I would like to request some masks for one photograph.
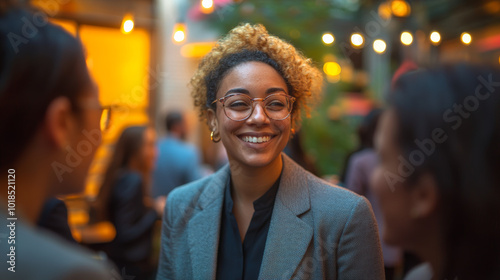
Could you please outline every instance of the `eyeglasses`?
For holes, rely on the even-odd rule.
[[[273,120],[283,120],[289,117],[292,110],[295,99],[294,97],[280,93],[272,94],[264,98],[251,98],[245,94],[238,93],[236,94],[231,94],[215,100],[210,104],[214,104],[219,101],[222,105],[226,116],[230,119],[236,121],[243,121],[249,118],[252,114],[255,106],[254,107],[256,101],[261,101],[266,115],[269,118]]]
[[[112,108],[115,106],[104,106],[93,104],[83,104],[86,106],[81,106],[88,109],[90,109],[101,110],[100,123],[100,128],[102,132],[107,131],[110,127],[111,126]]]
[[[101,107],[102,111],[100,119],[100,127],[101,131],[107,131],[111,125],[112,107],[113,106],[103,106]]]

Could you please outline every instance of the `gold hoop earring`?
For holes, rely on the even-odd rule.
[[[215,143],[217,143],[222,139],[218,138],[220,139],[215,139],[214,136],[214,132],[216,131],[212,131],[210,135],[211,142],[212,141]]]

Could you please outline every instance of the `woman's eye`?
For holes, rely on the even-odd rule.
[[[250,107],[249,106],[247,103],[246,103],[242,101],[237,101],[230,103],[228,107],[235,110],[244,110]]]
[[[281,110],[286,107],[284,103],[280,101],[274,100],[275,101],[271,101],[265,106],[269,109],[274,110]]]

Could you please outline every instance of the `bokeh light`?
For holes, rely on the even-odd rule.
[[[134,28],[134,20],[132,15],[130,14],[126,14],[123,19],[121,29],[122,33],[127,34],[131,32]]]
[[[393,0],[391,3],[391,10],[393,15],[397,17],[406,17],[410,15],[411,11],[411,7],[409,3],[405,1],[401,0]]]
[[[181,23],[177,23],[176,25],[175,23],[173,34],[173,41],[176,43],[181,43],[185,41],[186,37],[186,28],[185,24]]]
[[[351,36],[351,43],[354,47],[358,48],[362,47],[364,43],[364,39],[362,35],[358,33],[353,33]]]
[[[432,33],[431,31],[430,37],[431,43],[435,45],[439,44],[441,40],[441,36],[439,32],[435,31],[433,31]]]
[[[206,14],[209,14],[213,12],[214,10],[214,4],[213,0],[201,0],[201,11]]]
[[[341,66],[336,62],[326,62],[323,67],[323,71],[329,76],[336,76],[340,75],[341,71]]]
[[[471,35],[469,33],[465,32],[464,31],[461,35],[461,40],[463,44],[468,45],[471,43],[472,39]]]
[[[411,33],[406,31],[404,32],[402,32],[400,37],[402,44],[407,45],[411,45],[413,41],[413,37]]]
[[[381,40],[382,39],[378,39],[374,41],[373,46],[374,51],[380,54],[384,53],[386,49],[387,45],[386,45],[385,41]]]
[[[325,33],[324,35],[323,33],[322,40],[325,44],[329,45],[333,43],[335,39],[333,35],[330,33]]]

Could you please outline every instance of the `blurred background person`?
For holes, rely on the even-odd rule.
[[[49,232],[35,227],[44,203],[51,196],[83,192],[85,178],[97,147],[93,146],[76,157],[69,156],[80,150],[79,145],[87,140],[84,132],[91,132],[100,138],[99,123],[102,109],[98,99],[98,91],[88,72],[81,44],[78,40],[62,29],[49,23],[38,26],[36,32],[25,38],[26,22],[34,18],[33,13],[13,4],[2,2],[0,6],[0,58],[0,130],[2,134],[0,146],[0,170],[12,183],[1,192],[0,215],[3,221],[7,221],[7,214],[18,219],[10,222],[16,228],[0,227],[4,240],[0,241],[3,267],[0,272],[0,279],[114,279],[112,268],[93,259],[90,253]],[[7,213],[8,198],[15,204],[13,212]],[[7,241],[6,236],[11,236],[14,231],[15,243]],[[13,260],[9,253],[14,255],[14,263],[8,264]],[[15,272],[9,271],[7,267],[13,267]],[[16,247],[12,253],[11,246]]]
[[[413,252],[430,265],[432,275],[425,268],[409,274],[407,279],[500,279],[500,172],[500,94],[500,72],[498,68],[459,64],[417,71],[400,76],[390,97],[390,106],[383,116],[377,133],[376,148],[381,162],[373,177],[373,189],[379,200],[384,219],[383,238],[389,244],[396,245]]]
[[[158,142],[158,149],[159,153],[155,169],[153,175],[153,184],[152,193],[153,197],[157,199],[157,203],[164,204],[166,198],[170,191],[179,186],[193,181],[202,177],[202,173],[200,155],[198,149],[193,145],[185,141],[188,130],[185,118],[181,112],[174,111],[167,114],[165,120],[167,135]]]
[[[148,186],[156,157],[156,151],[155,132],[152,128],[143,126],[133,126],[125,129],[118,140],[113,155],[106,171],[105,176],[95,203],[95,214],[99,216],[98,220],[108,220],[115,226],[116,236],[112,242],[106,246],[105,250],[108,255],[116,264],[120,270],[125,269],[125,274],[139,279],[148,279],[153,277],[153,267],[151,263],[152,253],[152,240],[154,224],[159,217],[162,209],[155,209],[149,198]]]
[[[378,157],[374,149],[374,137],[378,122],[383,110],[379,109],[374,109],[364,118],[358,130],[358,136],[362,148],[359,151],[352,154],[349,159],[346,175],[345,187],[357,193],[366,197],[371,203],[379,229],[380,238],[383,225],[382,215],[379,204],[371,188],[371,177],[375,169],[379,163]],[[402,253],[400,249],[386,244],[382,239],[381,241],[383,254],[386,279],[395,279],[396,268],[402,264]]]

